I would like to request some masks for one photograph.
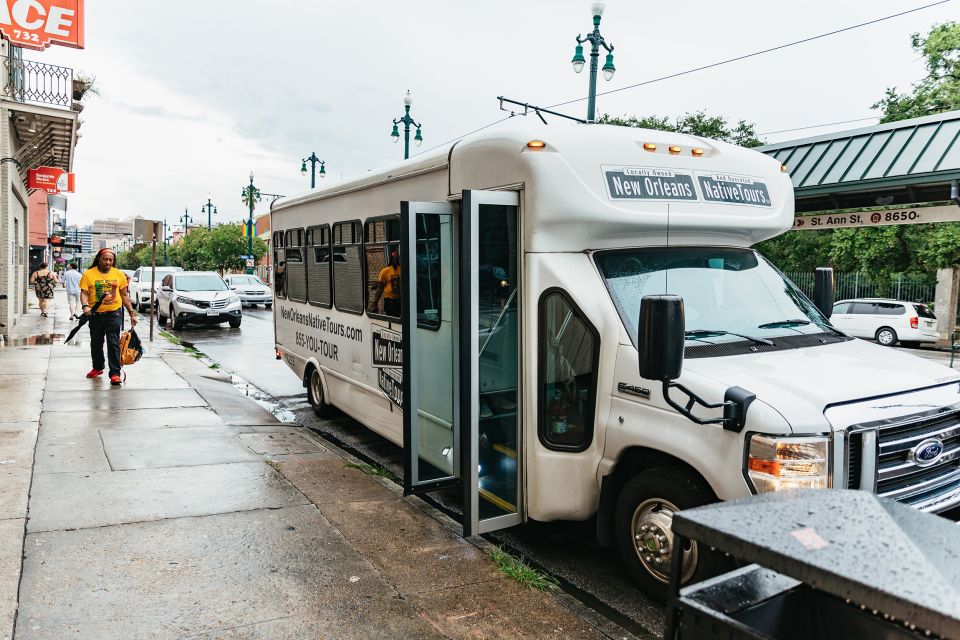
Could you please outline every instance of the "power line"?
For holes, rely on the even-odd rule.
[[[598,96],[606,95],[686,75],[779,50],[871,25],[951,2],[951,0],[940,0],[932,3],[887,16],[777,46],[702,66],[615,89],[599,93]],[[451,143],[500,123],[512,117],[513,115],[500,119],[425,150],[415,155],[420,155]],[[547,108],[554,108],[588,99],[589,95],[575,99],[547,106]],[[763,133],[757,135],[767,135],[830,125],[814,125],[814,126]],[[831,124],[841,124],[868,120],[873,118],[866,118]]]
[[[869,117],[821,124],[772,131],[758,133],[755,135],[762,136],[804,130],[823,127],[867,121],[872,120],[878,120],[880,116]]]
[[[631,85],[598,93],[597,96],[606,95],[694,73],[700,71],[743,60],[831,36],[874,24],[950,2],[952,0],[939,0],[939,1],[869,21],[791,42],[743,55],[645,81]],[[589,96],[582,97],[551,105],[547,108],[552,108],[586,100]]]

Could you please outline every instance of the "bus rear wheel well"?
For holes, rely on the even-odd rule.
[[[613,472],[602,479],[600,500],[597,517],[597,539],[604,546],[613,546],[614,542],[613,526],[617,499],[624,486],[637,474],[648,469],[666,467],[679,469],[709,488],[709,484],[697,470],[684,461],[672,455],[655,449],[643,447],[633,447],[623,452]]]

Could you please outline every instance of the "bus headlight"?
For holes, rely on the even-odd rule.
[[[829,437],[825,436],[785,437],[771,437],[757,434],[751,438],[747,460],[747,475],[756,493],[793,489],[828,488]]]

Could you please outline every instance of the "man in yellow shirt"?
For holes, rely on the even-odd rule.
[[[108,249],[102,249],[97,254],[91,267],[84,272],[79,283],[81,304],[83,313],[90,316],[91,353],[93,368],[85,377],[94,378],[103,374],[104,364],[103,342],[106,338],[110,380],[113,385],[121,384],[120,372],[121,368],[119,341],[123,323],[122,308],[126,308],[129,313],[132,327],[138,323],[129,295],[126,276],[113,266],[116,259],[114,252]],[[101,304],[91,316],[91,307],[102,298]]]
[[[384,300],[383,311],[384,315],[400,318],[402,309],[401,298],[401,271],[398,251],[394,250],[390,253],[389,264],[380,271],[375,285],[377,289],[374,299],[368,309],[368,313],[377,313],[379,301],[382,295]]]

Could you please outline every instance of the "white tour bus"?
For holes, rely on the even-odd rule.
[[[276,350],[302,381],[318,414],[332,405],[405,449],[405,490],[413,493],[462,486],[466,536],[533,521],[596,519],[599,540],[617,545],[628,568],[648,592],[664,593],[672,547],[671,518],[677,509],[789,488],[837,487],[870,490],[932,512],[960,503],[960,375],[951,369],[844,335],[780,272],[749,247],[791,229],[794,214],[793,185],[781,165],[766,155],[721,142],[681,134],[610,126],[538,126],[526,124],[471,136],[445,149],[278,203],[272,209]],[[705,575],[716,568],[714,557],[694,547],[683,549],[683,576]],[[400,269],[388,266],[396,252]]]

